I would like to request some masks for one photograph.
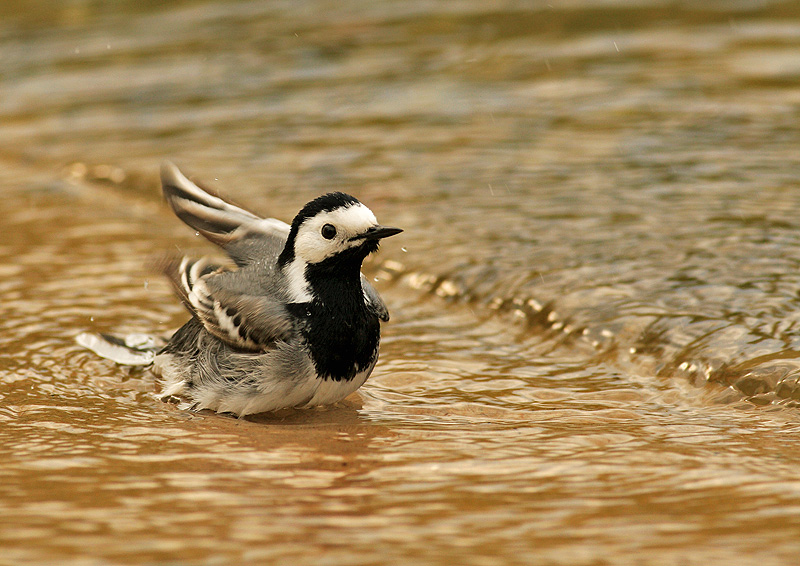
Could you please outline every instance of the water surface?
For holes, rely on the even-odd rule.
[[[42,1],[3,3],[0,23],[0,286],[3,301],[0,340],[0,563],[25,564],[427,563],[432,564],[794,564],[798,553],[800,441],[800,236],[797,150],[800,139],[800,9],[795,2],[618,2],[548,3],[306,2],[54,3]],[[72,341],[80,331],[170,333],[188,315],[146,263],[163,252],[216,253],[169,214],[158,195],[157,164],[166,158],[256,211],[288,220],[309,199],[326,190],[347,190],[367,204],[383,222],[405,228],[367,268],[394,315],[384,331],[381,362],[361,392],[335,407],[238,419],[185,412],[156,400],[152,375],[98,359]]]

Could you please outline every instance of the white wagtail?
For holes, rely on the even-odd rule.
[[[169,162],[160,169],[164,196],[179,219],[222,248],[238,267],[232,270],[205,259],[182,258],[163,261],[163,271],[193,317],[159,350],[134,336],[126,341],[93,334],[82,334],[77,341],[103,356],[128,364],[150,364],[163,381],[162,398],[184,398],[193,409],[208,409],[240,416],[290,407],[309,407],[334,403],[358,389],[367,379],[379,358],[380,322],[390,319],[386,305],[360,271],[364,258],[378,249],[380,239],[400,233],[400,229],[379,225],[373,213],[355,198],[342,192],[328,193],[305,204],[290,225],[274,218],[261,218],[199,188]]]

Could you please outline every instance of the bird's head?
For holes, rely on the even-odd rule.
[[[366,256],[377,250],[381,239],[400,233],[402,229],[381,226],[372,211],[354,197],[340,192],[324,194],[306,204],[295,217],[284,249],[279,257],[278,264],[283,268],[305,271],[308,266],[330,267],[331,272],[344,265],[360,267],[361,263]]]

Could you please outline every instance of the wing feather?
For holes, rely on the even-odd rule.
[[[226,269],[206,259],[192,260],[185,258],[175,258],[162,263],[162,270],[187,308],[203,325],[207,331],[236,349],[255,352],[260,352],[271,348],[276,341],[289,339],[293,328],[293,323],[283,304],[268,296],[254,295],[228,290],[221,285],[221,275],[231,273]]]
[[[210,193],[191,181],[171,162],[163,162],[161,169],[161,177],[163,194],[171,208],[180,219],[210,241],[224,249],[240,268],[266,256],[277,257],[285,244],[290,228],[286,223],[274,218],[262,218],[219,197]]]
[[[366,305],[381,321],[387,322],[390,317],[388,308],[378,293],[362,273],[361,276],[361,283]]]

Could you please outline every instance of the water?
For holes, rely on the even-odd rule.
[[[0,229],[0,288],[3,300],[0,337],[0,564],[426,563],[431,564],[793,564],[800,549],[799,441],[800,232],[796,148],[800,139],[800,9],[794,1],[664,4],[658,2],[510,3],[277,2],[92,3],[6,2],[0,8]],[[167,158],[254,210],[288,220],[304,202],[326,190],[345,190],[365,201],[382,221],[405,228],[367,268],[393,312],[377,369],[365,388],[337,407],[236,419],[183,412],[156,399],[152,375],[113,366],[74,345],[79,331],[168,333],[187,318],[179,303],[145,265],[166,250],[203,254],[214,251],[170,215],[158,197],[157,164]]]

